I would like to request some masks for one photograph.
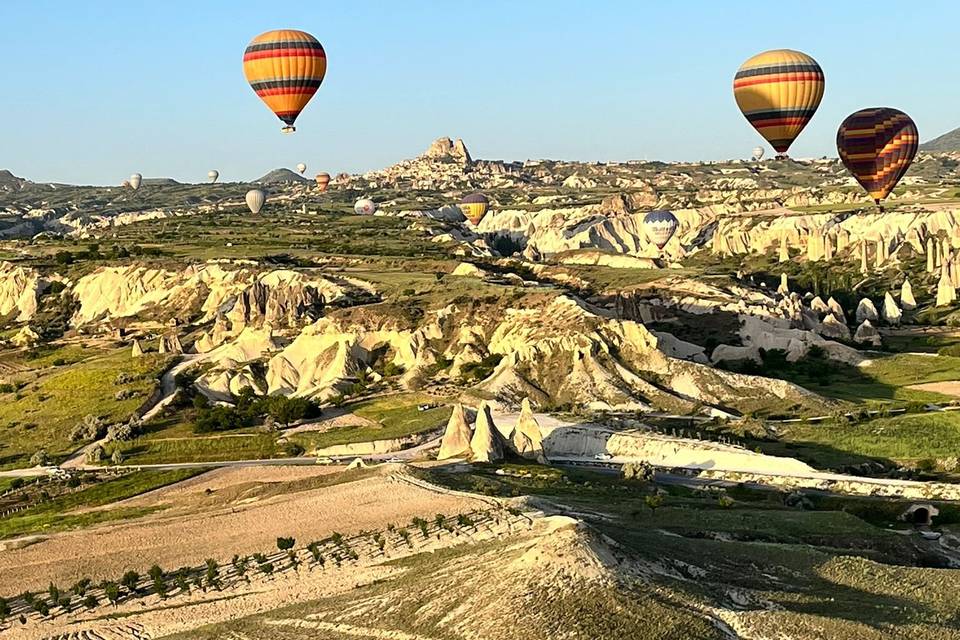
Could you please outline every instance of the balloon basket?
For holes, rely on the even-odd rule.
[[[286,134],[290,134],[295,132],[296,130],[294,126],[290,125],[286,126],[285,126],[281,128],[282,133]]]

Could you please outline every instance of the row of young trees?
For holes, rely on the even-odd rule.
[[[255,553],[249,556],[234,555],[228,567],[221,567],[215,559],[207,559],[201,567],[185,567],[169,572],[154,564],[144,576],[133,570],[127,571],[117,580],[104,580],[96,584],[89,578],[80,579],[68,589],[62,589],[52,582],[45,593],[24,592],[13,600],[0,597],[0,625],[14,613],[14,601],[18,598],[23,604],[18,617],[25,624],[27,613],[34,612],[46,618],[57,611],[67,613],[79,609],[92,609],[106,602],[115,606],[125,601],[154,594],[163,599],[175,594],[190,594],[194,588],[206,591],[210,589],[221,590],[230,577],[250,581],[250,572],[256,570],[266,577],[286,569],[296,570],[302,563],[293,537],[278,537],[276,542],[277,551],[271,554]],[[325,539],[311,542],[304,547],[314,566],[324,569],[328,561],[339,567],[346,561],[356,562],[361,558],[358,548],[369,542],[383,554],[389,541],[383,531],[361,532],[349,539],[337,531]],[[434,532],[438,538],[444,533],[459,535],[461,529],[476,529],[482,521],[495,518],[488,512],[460,514],[453,517],[437,514],[431,521],[417,516],[412,519],[409,528],[389,523],[385,534],[396,536],[397,542],[413,548],[411,529],[419,531],[424,541]],[[520,516],[519,510],[508,508],[512,516]]]

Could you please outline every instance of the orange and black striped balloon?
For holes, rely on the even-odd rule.
[[[840,159],[855,178],[877,203],[888,196],[909,168],[918,150],[919,136],[916,125],[907,114],[892,108],[868,108],[853,113],[844,120],[837,133],[837,146]]]
[[[811,56],[798,51],[783,49],[767,51],[754,56],[741,65],[734,78],[734,97],[743,114],[754,128],[768,141],[779,154],[784,154],[814,115],[824,94],[825,79],[821,67]]]
[[[246,79],[257,94],[285,125],[284,132],[295,131],[294,124],[298,116],[316,92],[324,78],[327,64],[324,49],[317,39],[305,32],[296,30],[274,30],[262,34],[253,39],[245,50],[243,64]]]

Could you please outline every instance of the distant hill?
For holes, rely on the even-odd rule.
[[[304,183],[309,181],[306,178],[286,168],[280,168],[274,170],[254,181],[255,182],[261,184],[294,183]]]
[[[142,185],[153,186],[167,186],[180,185],[181,183],[171,178],[142,178]]]
[[[12,190],[17,191],[21,189],[28,181],[13,174],[8,170],[0,170],[0,189],[11,191]]]
[[[960,152],[960,128],[958,128],[926,142],[920,145],[920,150],[930,152]]]

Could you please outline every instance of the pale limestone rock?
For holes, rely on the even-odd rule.
[[[879,316],[875,304],[868,298],[863,298],[859,303],[855,314],[856,322],[861,323],[866,319],[873,321],[878,320]]]
[[[542,459],[543,455],[542,433],[538,422],[533,414],[529,399],[525,397],[522,402],[520,415],[512,435],[513,446],[517,453],[523,457],[531,459]]]
[[[437,160],[451,159],[463,164],[470,164],[472,159],[462,139],[458,138],[455,142],[448,137],[441,137],[434,141],[427,150],[423,157],[428,159]]]
[[[790,261],[790,256],[785,234],[781,234],[779,243],[778,260],[779,263],[784,263]]]
[[[956,289],[950,281],[949,275],[945,266],[941,268],[941,276],[938,282],[935,306],[939,307],[948,306],[955,302],[957,298]]]
[[[856,343],[860,344],[864,344],[868,343],[875,347],[879,347],[881,344],[881,337],[879,332],[869,320],[864,320],[857,328],[853,338]]]
[[[485,272],[472,263],[462,262],[450,273],[451,276],[472,277],[477,277],[482,278],[485,274]]]
[[[828,298],[827,305],[832,313],[837,318],[845,321],[846,316],[844,311],[842,307],[838,301],[832,296]]]
[[[26,326],[21,329],[11,338],[11,342],[16,346],[21,347],[32,347],[39,343],[40,337],[38,333],[29,326]]]
[[[476,420],[473,435],[470,442],[471,458],[473,462],[494,462],[503,458],[503,444],[501,435],[494,425],[487,402],[483,401],[478,407]]]
[[[869,271],[867,257],[867,248],[866,241],[862,241],[860,247],[860,272],[863,274],[867,274]]]
[[[144,353],[141,345],[138,339],[134,339],[132,346],[132,357],[136,358],[144,355]]]
[[[824,235],[823,241],[824,243],[823,256],[825,261],[832,261],[834,256],[834,244],[831,235]]]
[[[5,261],[0,261],[0,316],[12,315],[16,312],[15,319],[20,322],[30,320],[37,311],[39,297],[46,288],[47,284],[36,270],[15,265]]]
[[[886,291],[882,308],[882,316],[885,322],[892,325],[899,325],[902,315],[901,309],[897,305],[891,293]]]
[[[822,316],[831,313],[831,309],[828,304],[824,302],[820,296],[815,296],[810,302],[810,309],[815,312]]]
[[[934,243],[932,238],[928,238],[925,245],[926,251],[926,271],[929,273],[933,273],[935,268]]]
[[[831,313],[826,316],[821,324],[819,333],[825,337],[834,339],[838,339],[846,341],[850,341],[850,332],[848,327]]]
[[[787,273],[781,273],[780,283],[777,289],[778,294],[786,296],[790,294],[788,279]]]
[[[472,436],[462,404],[458,403],[454,408],[443,435],[437,459],[442,460],[467,457],[471,454],[471,440]]]
[[[901,286],[900,297],[900,305],[903,310],[911,310],[916,309],[917,305],[909,279],[905,279]]]
[[[540,253],[532,243],[528,243],[524,249],[522,253],[523,258],[528,261],[533,262],[541,262],[542,257]]]

